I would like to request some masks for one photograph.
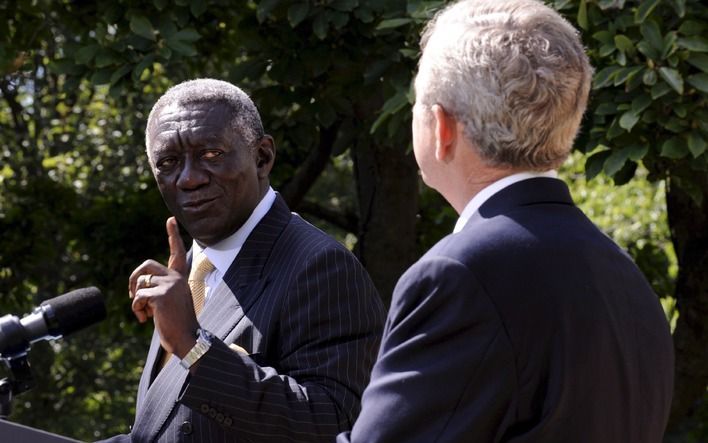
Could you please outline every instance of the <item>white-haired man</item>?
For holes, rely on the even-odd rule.
[[[603,234],[573,204],[567,186],[556,178],[555,170],[568,156],[586,106],[592,71],[575,30],[552,9],[535,0],[465,0],[446,7],[426,28],[421,43],[423,51],[415,83],[416,101],[413,112],[413,146],[424,182],[441,193],[461,216],[453,233],[440,241],[403,275],[396,286],[377,362],[362,400],[362,412],[351,433],[339,435],[338,442],[515,442],[659,443],[666,426],[673,384],[673,349],[668,325],[656,295],[628,255]]]

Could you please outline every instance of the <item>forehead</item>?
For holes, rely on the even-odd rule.
[[[178,139],[183,143],[197,142],[202,143],[209,140],[222,140],[233,135],[230,122],[229,108],[222,103],[195,102],[197,103],[173,103],[162,108],[156,117],[151,132],[152,144],[156,147],[172,144]]]

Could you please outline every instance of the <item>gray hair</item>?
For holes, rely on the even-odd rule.
[[[264,136],[264,131],[260,116],[256,107],[247,94],[235,85],[221,80],[203,78],[183,82],[168,89],[158,100],[153,107],[149,115],[145,135],[146,150],[149,160],[151,155],[151,135],[157,123],[157,118],[163,108],[172,105],[183,105],[208,102],[225,104],[230,113],[230,119],[234,131],[242,137],[244,143],[248,146],[254,146],[256,142]]]
[[[415,83],[417,100],[422,105],[440,105],[463,125],[465,135],[476,147],[481,157],[491,164],[542,170],[558,167],[568,156],[586,107],[592,76],[592,70],[576,30],[555,11],[537,0],[463,0],[449,6],[437,14],[426,27],[421,38],[422,55]]]

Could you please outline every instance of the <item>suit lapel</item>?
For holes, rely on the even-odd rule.
[[[259,297],[270,280],[263,272],[266,263],[275,242],[289,221],[291,214],[282,197],[278,194],[274,204],[250,235],[219,285],[209,294],[209,298],[198,319],[201,327],[208,330],[215,336],[222,340],[229,334]],[[159,338],[155,332],[149,351],[139,389],[139,398],[133,434],[136,441],[153,441],[165,423],[176,404],[188,373],[179,363],[178,358],[171,358],[157,375],[151,385],[146,382],[154,370],[157,359],[161,357]]]

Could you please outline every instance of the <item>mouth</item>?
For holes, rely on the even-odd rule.
[[[215,198],[206,198],[204,199],[192,200],[182,203],[182,209],[186,212],[199,212],[205,209],[212,203],[217,199]]]

